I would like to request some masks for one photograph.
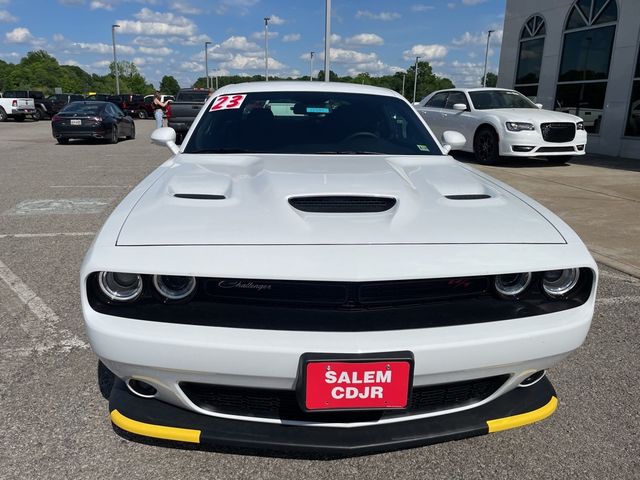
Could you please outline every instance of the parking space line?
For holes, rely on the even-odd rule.
[[[59,328],[60,319],[57,315],[41,298],[0,260],[0,280],[4,281],[20,300],[37,318],[37,322],[31,322],[25,315],[20,322],[20,326],[25,332],[38,341],[34,348],[38,353],[43,353],[53,349],[60,349],[67,352],[73,348],[88,348],[88,344],[68,330]]]
[[[66,236],[70,237],[93,236],[95,235],[95,232],[55,232],[51,233],[27,233],[5,234],[0,234],[0,239],[5,238],[41,238]]]

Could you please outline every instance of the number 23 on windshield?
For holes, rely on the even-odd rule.
[[[243,102],[246,97],[246,93],[245,95],[223,95],[216,98],[213,103],[209,111],[216,111],[228,109],[239,109]]]

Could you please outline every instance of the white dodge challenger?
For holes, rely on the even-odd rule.
[[[270,82],[225,86],[204,106],[179,149],[172,129],[156,129],[151,139],[170,148],[173,156],[133,189],[109,217],[87,253],[81,272],[82,308],[92,349],[117,379],[110,393],[110,415],[115,426],[138,435],[191,443],[331,453],[356,453],[421,445],[517,427],[550,416],[558,402],[544,371],[579,347],[587,335],[594,308],[598,267],[579,238],[565,223],[533,199],[446,155],[450,148],[460,148],[464,138],[454,131],[446,132],[441,145],[412,106],[394,91],[359,85],[299,82]]]
[[[492,88],[480,88],[468,89],[457,89],[437,91],[424,98],[416,108],[437,136],[448,130],[457,130],[469,140],[460,150],[474,153],[477,161],[486,164],[493,164],[505,157],[546,157],[551,163],[564,163],[572,157],[586,154],[587,135],[582,118],[570,114],[542,109],[542,105],[534,103],[515,90]]]

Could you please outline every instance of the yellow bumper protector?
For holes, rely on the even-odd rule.
[[[156,425],[137,421],[129,418],[123,415],[116,409],[111,412],[110,416],[113,423],[122,429],[135,434],[155,438],[185,442],[196,443],[200,443],[200,437],[201,431],[197,430],[181,428]]]
[[[550,416],[557,408],[558,399],[553,395],[548,403],[544,406],[530,412],[502,418],[487,421],[488,429],[489,433],[491,433],[518,427],[533,423],[544,419]]]

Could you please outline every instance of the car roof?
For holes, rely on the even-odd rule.
[[[304,92],[321,92],[354,93],[389,96],[400,98],[405,98],[396,92],[385,88],[350,83],[330,82],[280,81],[271,81],[267,82],[251,82],[229,85],[222,87],[215,92],[216,95],[242,93],[269,92],[287,91]]]
[[[493,91],[497,90],[502,91],[514,91],[514,89],[510,89],[494,87],[478,87],[476,88],[452,88],[439,90],[431,93],[447,92],[450,91],[475,92],[482,91]]]

